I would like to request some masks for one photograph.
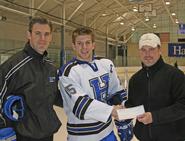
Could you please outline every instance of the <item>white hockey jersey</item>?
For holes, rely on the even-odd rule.
[[[113,131],[113,125],[111,116],[112,108],[114,108],[106,103],[108,98],[109,98],[117,92],[123,90],[123,89],[117,76],[114,65],[111,60],[105,59],[94,59],[91,63],[74,59],[59,69],[59,85],[60,89],[63,99],[63,103],[64,109],[67,115],[68,121],[67,120],[68,141],[99,141],[108,135]]]

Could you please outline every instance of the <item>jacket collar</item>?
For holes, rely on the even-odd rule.
[[[162,58],[162,56],[160,56],[159,60],[153,65],[149,67],[146,67],[142,62],[142,68],[146,71],[150,71],[152,74],[152,72],[156,72],[158,70],[165,64]]]
[[[86,64],[90,66],[94,71],[98,71],[98,68],[95,62],[94,61],[94,56],[92,61],[93,62],[91,62],[80,60],[75,57],[74,59],[73,57],[74,61],[75,61],[79,64]]]
[[[27,42],[24,48],[24,50],[27,54],[31,56],[31,57],[38,58],[42,59],[46,57],[48,53],[47,52],[46,50],[44,53],[45,54],[40,54],[33,49],[29,43],[30,42]]]

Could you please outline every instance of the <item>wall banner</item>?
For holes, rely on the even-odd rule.
[[[185,57],[185,43],[169,43],[168,46],[168,56],[171,57]]]

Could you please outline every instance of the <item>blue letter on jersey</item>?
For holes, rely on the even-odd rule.
[[[90,86],[93,87],[94,95],[95,95],[95,99],[100,100],[98,101],[106,102],[106,99],[108,92],[109,76],[108,72],[107,74],[105,74],[99,77],[94,78],[90,80]]]

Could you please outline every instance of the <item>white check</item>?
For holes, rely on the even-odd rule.
[[[138,106],[130,108],[121,109],[117,110],[119,120],[132,119],[137,117],[137,116],[142,114],[145,113],[144,107],[145,106],[141,105],[139,106]]]

